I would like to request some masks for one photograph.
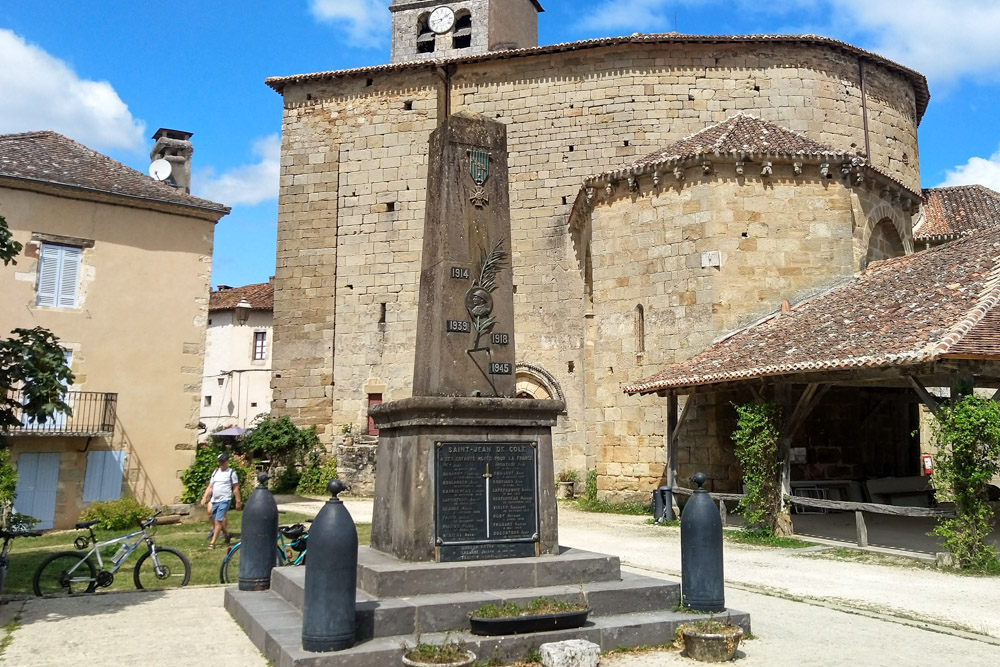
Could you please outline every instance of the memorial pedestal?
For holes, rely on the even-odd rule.
[[[455,561],[527,557],[558,553],[557,509],[552,479],[551,427],[564,407],[563,402],[502,398],[414,397],[372,407],[371,414],[380,433],[371,547],[404,561]]]

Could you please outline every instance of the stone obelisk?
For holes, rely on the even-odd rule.
[[[408,561],[451,561],[525,557],[558,553],[558,543],[550,429],[565,406],[562,401],[515,399],[515,348],[506,126],[491,120],[461,113],[448,117],[431,136],[415,360],[412,397],[372,407],[371,414],[380,432],[371,546],[377,550]]]

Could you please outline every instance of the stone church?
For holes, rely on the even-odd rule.
[[[429,135],[448,114],[464,111],[503,121],[508,129],[518,395],[563,398],[567,407],[553,433],[556,470],[598,470],[601,496],[613,500],[643,498],[664,479],[664,403],[654,396],[626,396],[621,388],[696,354],[721,336],[855,275],[873,261],[913,252],[912,223],[921,203],[917,130],[930,98],[926,79],[917,72],[841,41],[810,35],[705,36],[651,33],[538,47],[537,25],[545,17],[538,0],[395,0],[392,4],[392,61],[385,65],[268,78],[284,101],[275,294],[272,410],[304,425],[315,424],[328,444],[352,427],[368,430],[368,406],[409,396],[414,355]],[[692,454],[721,489],[739,480],[723,434],[706,421],[685,426],[707,446]]]

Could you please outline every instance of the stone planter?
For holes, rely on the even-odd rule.
[[[556,499],[570,499],[574,498],[574,482],[558,482],[556,489]]]
[[[476,661],[476,655],[471,651],[466,651],[466,657],[458,661],[445,663],[434,663],[422,662],[409,658],[405,653],[402,657],[402,664],[408,667],[469,667]]]
[[[480,618],[472,617],[470,621],[472,635],[488,636],[531,633],[562,629],[578,628],[584,625],[591,610],[589,608],[583,610],[497,618]]]
[[[733,659],[743,634],[743,630],[738,626],[726,626],[717,630],[705,631],[695,629],[690,626],[682,626],[681,631],[684,642],[684,655],[693,659],[703,662],[726,662]]]

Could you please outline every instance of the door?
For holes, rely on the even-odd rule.
[[[31,516],[40,520],[35,528],[43,530],[53,528],[58,484],[60,453],[21,453],[17,461],[18,480],[15,491],[14,511],[23,514]]]
[[[368,405],[369,409],[374,406],[382,403],[382,394],[368,394]],[[373,436],[379,436],[379,430],[375,427],[373,418],[369,415],[368,422],[368,435]]]
[[[120,498],[121,494],[125,455],[125,451],[89,451],[87,459],[87,463],[82,500],[86,502],[116,500]]]

